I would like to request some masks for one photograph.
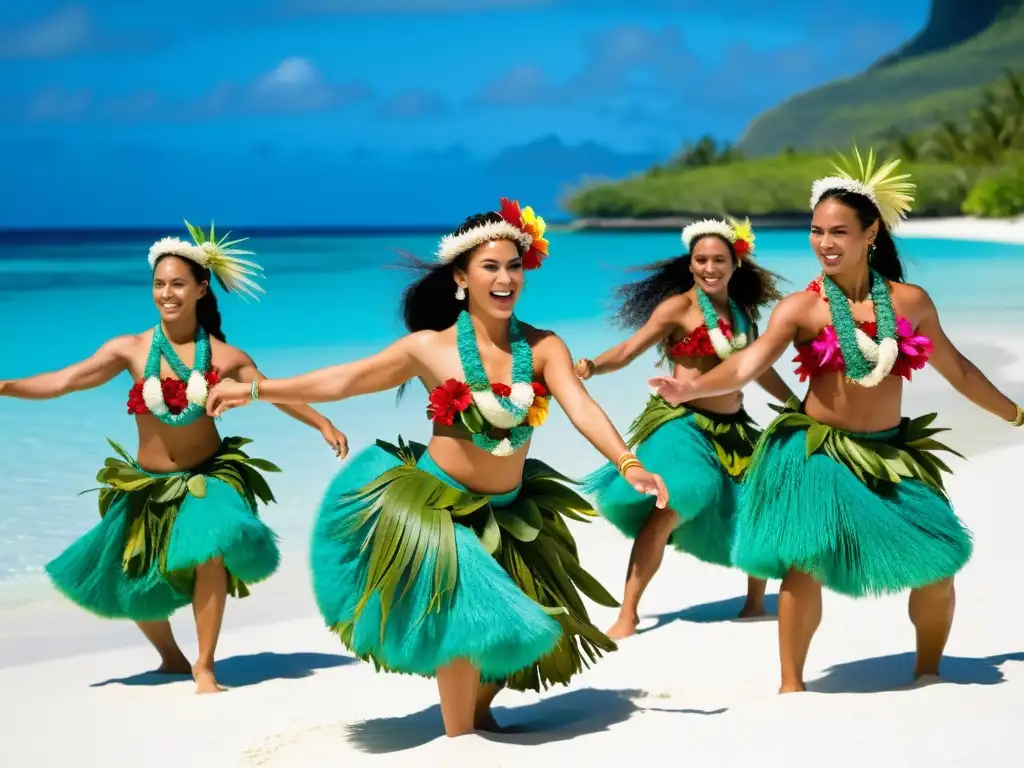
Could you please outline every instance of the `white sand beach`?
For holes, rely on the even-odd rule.
[[[983,241],[1019,244],[1024,243],[1024,216],[1010,219],[983,219],[975,217],[916,218],[912,216],[901,224],[899,231],[901,237]]]
[[[649,761],[697,766],[816,765],[861,768],[867,763],[940,766],[1019,766],[1016,726],[1024,707],[1024,608],[1017,571],[1024,528],[1020,507],[1019,474],[1024,463],[1024,429],[1014,430],[961,399],[929,369],[907,389],[907,414],[940,410],[939,425],[953,427],[947,441],[968,455],[949,462],[955,473],[947,482],[957,512],[975,534],[975,556],[958,578],[957,614],[939,684],[911,686],[914,640],[904,596],[857,601],[826,593],[824,619],[806,663],[809,693],[779,696],[775,617],[743,622],[735,620],[746,587],[743,573],[707,565],[670,551],[642,602],[642,631],[567,687],[536,695],[502,693],[494,713],[508,733],[447,740],[443,735],[435,685],[428,679],[374,673],[372,666],[354,660],[323,626],[312,601],[303,542],[288,550],[281,571],[244,601],[230,601],[218,653],[217,677],[231,690],[219,696],[195,696],[193,681],[142,674],[156,665],[156,656],[130,623],[100,621],[51,593],[43,600],[0,611],[0,766],[182,767],[435,765],[468,766],[641,765]],[[946,331],[1010,395],[1024,400],[1023,337],[990,338],[973,329],[957,327]],[[584,565],[619,596],[631,543],[601,520],[574,527]],[[646,398],[644,365],[588,384],[622,430]],[[1024,242],[1024,224],[957,220],[907,222],[903,236],[984,239]],[[535,441],[539,458],[573,457],[565,472],[595,466],[597,456],[569,427],[557,412]],[[191,613],[186,608],[173,621],[181,646],[190,657],[196,649]],[[771,417],[763,393],[750,388],[748,409],[763,424]],[[310,512],[328,478],[294,504]],[[598,626],[609,627],[616,611],[590,606]],[[774,613],[778,583],[770,583],[768,607]]]

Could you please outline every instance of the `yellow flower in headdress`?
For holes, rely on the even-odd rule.
[[[521,210],[521,219],[524,229],[532,236],[532,244],[531,248],[542,254],[540,261],[548,255],[548,242],[543,236],[546,229],[546,224],[543,218],[535,214],[534,210],[529,205]]]

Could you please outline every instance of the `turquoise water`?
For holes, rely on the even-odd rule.
[[[257,305],[220,295],[227,340],[247,351],[267,376],[289,375],[371,353],[403,333],[398,313],[401,292],[412,276],[399,267],[398,249],[429,257],[437,239],[426,235],[325,237],[262,237],[249,243],[266,269],[268,295]],[[95,497],[76,494],[94,485],[95,473],[109,452],[104,436],[134,448],[135,427],[124,411],[129,379],[125,374],[102,388],[51,402],[29,402],[0,398],[0,587],[27,578],[39,581],[42,566],[96,521]],[[150,240],[53,244],[0,243],[0,324],[4,338],[0,378],[13,378],[62,367],[91,353],[110,336],[143,330],[154,322],[146,257]],[[671,233],[552,233],[551,257],[541,271],[531,274],[517,313],[529,322],[561,332],[576,356],[594,356],[622,337],[607,321],[609,289],[631,276],[624,269],[677,254],[680,240]],[[1024,247],[921,239],[901,241],[910,280],[929,289],[947,326],[1001,323],[1005,328],[1024,329]],[[223,422],[222,432],[253,437],[253,453],[276,462],[286,471],[272,480],[280,503],[264,514],[289,545],[303,551],[312,511],[337,463],[317,434],[266,406],[233,411]],[[413,392],[396,407],[394,393],[383,393],[352,402],[321,406],[358,449],[376,437],[424,439],[428,431],[421,392]],[[758,262],[788,278],[788,290],[799,290],[818,272],[803,232],[768,232],[758,234]],[[533,441],[538,456],[558,460],[565,452],[558,413]],[[613,417],[618,391],[606,385],[591,389]],[[572,473],[596,465],[599,457],[583,448],[573,455]],[[624,410],[643,400],[646,392],[630,388]]]

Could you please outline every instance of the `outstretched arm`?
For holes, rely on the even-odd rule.
[[[917,332],[932,339],[934,348],[930,361],[936,370],[963,396],[985,410],[1007,421],[1013,422],[1020,417],[1021,412],[1016,404],[1005,395],[966,357],[960,352],[946,335],[941,325],[937,309],[928,294],[922,288],[919,300],[923,308],[922,318]]]
[[[614,372],[625,367],[655,344],[669,336],[677,324],[678,320],[688,307],[690,300],[688,296],[680,295],[669,298],[658,305],[647,322],[628,339],[612,347],[593,360],[585,359],[579,361],[576,366],[576,374],[585,380],[591,376]]]
[[[255,387],[257,398],[274,404],[302,404],[335,401],[394,388],[421,374],[422,351],[432,332],[426,331],[404,337],[377,354],[360,360],[321,369],[287,379],[261,379]],[[252,402],[253,385],[224,380],[213,388],[207,403],[208,414],[216,416],[231,408]]]
[[[620,459],[630,455],[629,449],[603,410],[592,398],[575,373],[568,348],[560,338],[552,334],[540,342],[545,346],[544,356],[543,377],[552,395],[560,405],[575,428],[603,455],[611,462],[618,464]],[[656,496],[658,508],[664,508],[668,502],[668,495],[661,478],[646,471],[639,463],[634,460],[634,464],[625,471],[624,476],[640,492]]]
[[[307,404],[274,404],[280,411],[302,423],[317,430],[340,458],[344,458],[348,451],[347,437],[341,431],[337,430],[329,419]],[[241,362],[233,378],[237,378],[239,382],[251,384],[253,380],[265,381],[266,377],[259,371],[254,362],[248,355],[241,353]]]
[[[660,376],[649,379],[649,384],[670,403],[674,405],[691,400],[731,393],[740,390],[747,384],[765,375],[797,335],[800,314],[806,309],[808,294],[800,293],[784,298],[773,310],[764,333],[745,349],[734,354],[711,370],[692,381],[680,381],[671,377]]]
[[[121,336],[107,341],[90,357],[58,371],[49,372],[18,380],[0,381],[0,395],[15,398],[35,400],[53,399],[73,392],[89,390],[105,384],[127,368],[131,351],[136,340],[134,336]]]

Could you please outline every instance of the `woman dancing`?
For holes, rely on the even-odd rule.
[[[855,165],[836,166],[840,175],[815,181],[812,188],[810,241],[823,270],[805,291],[785,297],[772,312],[764,335],[726,363],[693,381],[656,377],[649,382],[672,404],[735,391],[773,364],[793,342],[801,378],[811,380],[805,402],[789,402],[763,434],[745,482],[733,550],[734,564],[755,577],[783,579],[779,600],[781,693],[805,691],[804,667],[809,645],[821,619],[821,586],[854,597],[910,590],[909,614],[916,631],[915,678],[936,676],[954,615],[954,576],[972,556],[972,537],[954,513],[943,486],[942,473],[951,471],[934,452],[952,450],[935,440],[934,413],[914,419],[902,418],[903,380],[929,362],[962,396],[1018,427],[1024,422],[1021,409],[1006,397],[947,339],[930,296],[922,288],[904,282],[903,268],[890,232],[910,209],[914,187],[907,174],[895,174],[898,159],[876,168],[873,151],[865,159],[857,152]]]
[[[208,235],[186,222],[195,243],[165,237],[151,246],[152,293],[161,321],[151,330],[111,339],[85,360],[58,371],[0,383],[0,395],[33,400],[49,399],[101,386],[126,370],[135,382],[128,395],[128,415],[135,415],[139,444],[137,459],[108,439],[120,458],[108,458],[96,478],[104,485],[99,494],[100,522],[46,566],[54,586],[78,605],[102,617],[133,619],[161,655],[160,674],[193,674],[199,694],[221,691],[214,674],[214,657],[227,595],[246,597],[248,584],[268,578],[278,567],[279,555],[275,534],[257,517],[257,499],[265,504],[275,500],[260,471],[279,471],[272,463],[249,457],[241,448],[250,441],[236,437],[222,439],[205,410],[208,388],[224,376],[256,381],[262,377],[247,354],[226,343],[210,276],[215,277],[225,290],[256,296],[261,268],[239,256],[251,253],[231,247],[243,241],[216,240],[213,226]],[[192,602],[200,651],[192,666],[177,645],[168,619],[175,610]],[[281,406],[282,411],[319,431],[340,457],[347,452],[346,438],[325,418],[307,405]]]
[[[628,444],[645,465],[665,478],[673,506],[661,510],[621,479],[613,465],[605,465],[583,481],[584,491],[594,494],[596,508],[623,533],[633,539],[620,615],[607,634],[615,641],[635,633],[639,620],[638,605],[642,594],[658,569],[667,543],[708,563],[729,566],[737,487],[749,464],[760,431],[742,406],[742,394],[736,391],[673,407],[655,394],[631,426]],[[662,344],[679,380],[696,378],[747,345],[757,334],[756,322],[763,306],[782,297],[775,288],[776,276],[753,263],[754,234],[748,222],[707,219],[687,226],[682,233],[685,254],[647,267],[651,276],[616,290],[623,301],[617,317],[621,325],[639,330],[593,360],[581,359],[575,369],[581,379],[622,369],[655,344]],[[765,580],[750,576],[741,618],[764,615]],[[794,394],[771,367],[756,379],[767,392],[784,403]]]
[[[212,390],[207,410],[213,414],[260,399],[278,403],[334,401],[394,388],[418,377],[429,392],[430,444],[379,442],[354,458],[329,487],[315,527],[311,554],[315,594],[326,622],[352,652],[388,671],[436,677],[446,735],[453,737],[496,727],[489,708],[500,687],[535,690],[564,682],[615,644],[592,625],[579,591],[603,606],[618,604],[580,565],[575,542],[563,518],[582,520],[595,515],[589,504],[566,484],[572,482],[539,460],[526,458],[533,431],[545,421],[552,395],[582,435],[611,460],[638,491],[656,496],[659,508],[668,502],[662,481],[642,467],[575,375],[568,349],[557,335],[521,323],[512,312],[524,285],[524,270],[539,268],[548,251],[542,218],[504,198],[499,212],[474,215],[440,242],[436,263],[403,296],[403,314],[409,334],[374,356],[283,380],[264,380],[250,387],[224,381]]]

